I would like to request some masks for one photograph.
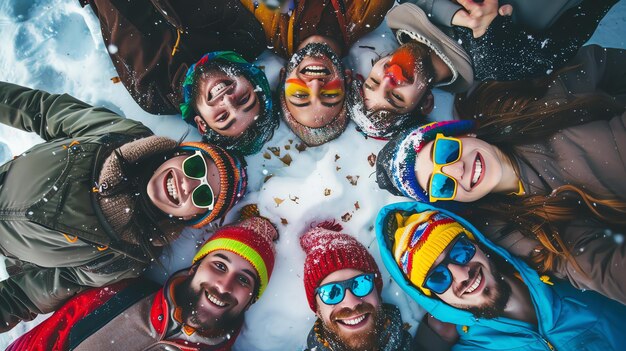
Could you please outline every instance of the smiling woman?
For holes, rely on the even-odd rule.
[[[470,120],[442,122],[422,126],[386,145],[377,159],[377,175],[379,186],[397,195],[404,195],[423,202],[436,202],[441,207],[469,214],[474,222],[494,241],[532,263],[541,272],[552,272],[561,278],[568,278],[576,287],[598,291],[625,304],[626,280],[619,270],[626,261],[621,243],[606,233],[615,230],[621,234],[626,228],[626,190],[624,186],[626,143],[626,116],[624,112],[623,81],[619,79],[623,71],[624,51],[590,46],[579,52],[581,66],[555,73],[552,77],[526,81],[485,83],[457,102],[457,111],[465,118],[476,118],[478,125]]]
[[[137,277],[152,261],[157,259],[162,247],[177,237],[184,226],[200,227],[225,215],[232,206],[243,197],[246,187],[246,173],[242,162],[217,146],[204,143],[180,143],[170,138],[153,136],[151,131],[141,123],[123,118],[105,109],[92,107],[67,95],[54,95],[6,83],[0,83],[0,122],[28,131],[37,131],[46,141],[0,167],[0,234],[4,240],[0,244],[0,254],[11,258],[8,263],[9,271],[18,272],[0,283],[0,299],[8,302],[0,307],[0,331],[8,330],[21,320],[29,320],[38,314],[56,310],[66,299],[90,286],[102,286],[122,279]],[[24,179],[29,179],[29,186],[24,186]]]

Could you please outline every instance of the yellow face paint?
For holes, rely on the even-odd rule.
[[[286,82],[285,89],[285,93],[287,96],[310,95],[310,90],[301,80],[297,79],[288,79]]]
[[[293,96],[304,95],[311,96],[311,90],[301,80],[297,79],[287,79],[285,87],[285,94],[288,96]],[[324,85],[324,86],[320,91],[320,95],[332,95],[343,96],[343,91],[342,84],[341,80],[336,79]]]

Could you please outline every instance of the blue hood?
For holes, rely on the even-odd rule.
[[[626,350],[626,337],[623,332],[623,325],[626,320],[626,306],[593,292],[577,290],[567,283],[549,280],[547,276],[540,276],[524,262],[485,238],[482,233],[464,219],[450,212],[425,203],[413,202],[405,202],[388,205],[382,208],[376,220],[376,234],[383,262],[395,281],[404,291],[427,311],[439,320],[455,324],[460,335],[460,341],[454,346],[454,350],[549,350],[553,347],[558,350],[597,351]],[[393,258],[392,252],[395,229],[395,213],[402,212],[407,215],[428,210],[437,211],[454,219],[474,235],[475,239],[496,254],[501,256],[515,268],[528,288],[537,314],[538,326],[504,317],[489,319],[476,317],[469,312],[452,307],[435,298],[428,297],[410,283],[405,277]]]
[[[390,231],[395,232],[395,228],[387,228],[390,224],[386,222],[397,212],[415,213],[432,210],[440,212],[454,219],[474,235],[476,239],[491,250],[494,254],[498,254],[513,265],[529,288],[536,306],[542,306],[550,308],[539,308],[542,312],[541,317],[546,327],[552,326],[554,322],[552,311],[557,308],[560,299],[555,297],[551,289],[544,283],[536,272],[520,259],[512,256],[509,252],[487,240],[483,234],[467,221],[451,212],[421,202],[405,202],[388,205],[382,208],[377,217],[375,226],[377,238],[383,262],[388,271],[399,286],[412,298],[416,301],[431,314],[441,321],[453,323],[459,325],[489,324],[495,320],[500,320],[505,318],[487,319],[476,318],[472,313],[445,304],[441,300],[424,295],[419,289],[413,286],[403,274],[395,261],[392,253],[393,243],[393,235],[388,239],[386,233]],[[544,315],[543,310],[547,311]]]

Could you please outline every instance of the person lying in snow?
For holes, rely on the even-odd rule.
[[[626,349],[626,337],[622,331],[621,323],[626,319],[626,306],[591,291],[583,292],[575,289],[569,284],[540,275],[521,260],[490,241],[463,219],[424,203],[407,202],[388,205],[382,208],[376,220],[376,235],[384,264],[397,284],[429,313],[441,321],[454,324],[458,338],[452,350],[588,350],[616,351]],[[439,342],[431,338],[420,342],[429,349]],[[427,327],[422,323],[419,329]]]
[[[603,16],[616,1],[608,0],[600,3],[588,1],[563,13],[553,8],[552,17],[561,17],[539,33],[532,33],[511,23],[509,18],[498,17],[483,37],[476,39],[472,38],[470,31],[464,28],[437,28],[422,9],[413,4],[405,3],[390,10],[386,17],[388,25],[394,32],[400,47],[395,51],[380,58],[375,64],[364,82],[355,81],[354,95],[348,97],[354,107],[352,118],[362,132],[369,136],[386,139],[424,123],[425,116],[432,111],[434,104],[431,89],[435,87],[454,93],[467,91],[474,81],[497,80],[517,80],[542,76],[567,65],[572,65],[571,60],[580,48],[592,35]],[[481,3],[461,2],[466,6],[484,6],[495,1],[487,0]],[[523,7],[540,6],[534,2],[520,2],[526,6],[514,6],[521,13]],[[547,15],[542,10],[535,12]],[[541,9],[548,5],[541,3]],[[451,1],[443,0],[452,5]]]
[[[37,145],[0,167],[0,254],[7,257],[8,279],[0,282],[0,331],[6,331],[22,320],[31,320],[38,314],[48,313],[57,309],[68,299],[89,287],[103,286],[127,278],[138,277],[152,261],[158,258],[162,247],[175,239],[184,226],[201,227],[225,215],[244,195],[247,181],[245,168],[241,161],[214,145],[203,143],[181,143],[165,137],[154,136],[152,131],[139,122],[123,118],[106,109],[93,107],[68,95],[55,95],[7,83],[0,83],[0,122],[25,131],[38,133],[46,142]]]
[[[351,0],[298,0],[293,2],[286,12],[269,8],[266,4],[251,0],[241,0],[242,4],[263,24],[267,44],[279,55],[288,61],[286,67],[281,70],[280,84],[277,92],[283,119],[295,134],[309,146],[317,146],[337,138],[345,129],[349,120],[349,107],[346,103],[346,97],[351,81],[351,72],[345,69],[340,58],[347,55],[349,47],[361,37],[373,30],[383,21],[385,13],[393,4],[392,0],[366,2]]]
[[[261,297],[271,277],[275,258],[273,241],[278,238],[278,233],[269,221],[261,217],[251,217],[240,222],[220,228],[201,246],[192,261],[192,267],[176,272],[162,287],[153,282],[127,280],[102,288],[95,288],[85,291],[69,300],[49,318],[16,340],[8,347],[7,351],[30,350],[104,350],[108,349],[125,350],[229,350],[237,338],[243,324],[245,311]]]
[[[247,155],[259,152],[265,143],[270,140],[279,123],[274,110],[272,95],[266,76],[257,66],[250,64],[233,51],[217,51],[205,54],[200,60],[189,68],[182,86],[184,100],[180,105],[181,114],[186,122],[198,129],[204,140],[224,146],[228,150]]]
[[[434,202],[465,216],[494,242],[522,258],[540,272],[552,272],[559,278],[568,279],[577,288],[594,290],[626,304],[626,280],[621,270],[626,256],[619,236],[610,233],[624,233],[626,208],[625,187],[626,122],[625,51],[604,49],[593,46],[584,52],[589,57],[580,62],[586,63],[575,69],[538,80],[485,83],[457,103],[457,110],[462,118],[477,118],[478,126],[469,120],[441,122],[420,127],[405,136],[401,135],[388,143],[381,151],[377,159],[377,181],[379,186],[397,195],[406,196],[422,202]]]
[[[382,303],[381,295],[383,283],[377,264],[364,246],[351,236],[339,232],[342,226],[329,222],[325,222],[306,232],[300,239],[301,246],[306,253],[303,278],[306,295],[310,309],[316,313],[317,319],[307,338],[308,350],[361,350],[404,351],[412,350],[410,334],[404,329],[399,309],[394,305]]]
[[[235,151],[244,155],[255,154],[270,139],[279,123],[272,104],[271,93],[264,73],[257,67],[247,62],[255,59],[265,48],[263,30],[259,22],[241,6],[238,0],[212,0],[192,1],[146,0],[133,1],[111,0],[80,0],[83,6],[90,5],[100,22],[102,35],[120,79],[138,105],[147,112],[155,114],[182,114],[184,120],[199,130],[205,141],[214,143],[230,151]],[[193,66],[201,71],[194,75]],[[227,53],[216,53],[219,51],[235,51]]]

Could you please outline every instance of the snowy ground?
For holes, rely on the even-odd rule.
[[[403,200],[378,189],[375,180],[374,168],[368,160],[369,155],[376,155],[384,143],[376,140],[367,140],[356,132],[352,123],[340,138],[325,145],[300,152],[294,147],[299,141],[283,124],[263,152],[248,158],[249,192],[242,204],[258,203],[262,214],[277,224],[281,235],[277,247],[276,265],[268,288],[261,300],[246,313],[246,325],[235,346],[235,350],[302,350],[315,315],[309,310],[304,293],[302,275],[304,255],[297,239],[310,225],[328,219],[336,220],[371,251],[384,274],[383,300],[400,306],[404,322],[411,324],[413,333],[423,312],[391,280],[382,266],[372,227],[377,212],[382,205]],[[96,18],[89,9],[82,9],[76,0],[0,0],[0,80],[11,82],[56,93],[68,93],[93,105],[104,106],[127,117],[142,121],[157,133],[177,139],[189,128],[178,116],[156,116],[145,113],[138,107],[121,84],[113,84],[110,80],[116,73],[107,55]],[[355,45],[347,62],[360,73],[366,76],[373,58],[394,48],[395,44],[390,31],[384,25]],[[591,41],[609,47],[626,48],[626,1],[620,1],[603,21]],[[169,272],[188,266],[197,241],[201,241],[206,231],[185,230],[165,260]],[[37,136],[0,125],[0,162],[27,149],[42,140]],[[436,108],[432,118],[445,119],[451,115],[451,95],[436,91]],[[259,63],[265,66],[271,83],[276,81],[281,60],[266,51]],[[10,332],[0,335],[1,350],[36,322],[20,324]],[[152,271],[149,276],[160,281],[166,280],[166,272]],[[0,259],[0,280],[7,277]],[[199,140],[197,132],[191,131],[188,140]],[[374,46],[376,50],[357,47],[361,45]]]

